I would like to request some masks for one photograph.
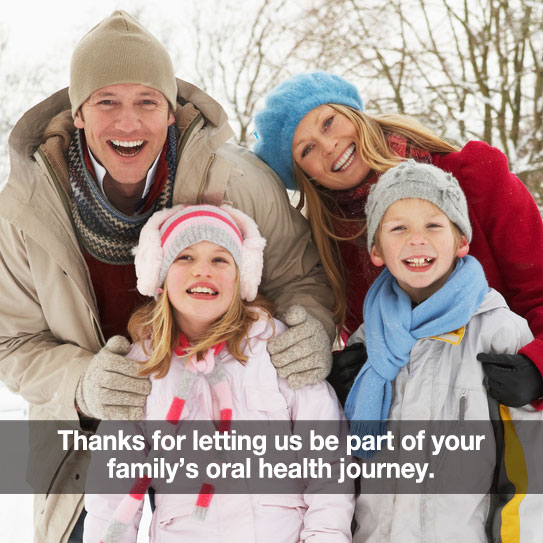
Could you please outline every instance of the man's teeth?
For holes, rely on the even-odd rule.
[[[354,143],[345,151],[342,157],[335,162],[332,168],[332,171],[336,172],[340,170],[343,170],[350,166],[355,157],[354,151],[356,147]]]
[[[434,259],[432,258],[411,258],[405,260],[408,264],[409,266],[416,267],[422,267],[428,265],[434,261]]]
[[[218,293],[216,292],[211,289],[207,287],[194,287],[189,289],[188,290],[189,293],[202,293],[209,294],[213,295]]]
[[[126,141],[115,140],[111,140],[111,143],[116,146],[121,147],[127,147],[127,148],[140,146],[143,145],[144,141],[145,140]]]

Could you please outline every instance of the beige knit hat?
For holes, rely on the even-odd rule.
[[[177,106],[177,85],[170,56],[162,44],[133,17],[124,11],[115,11],[86,34],[75,48],[71,59],[69,92],[73,118],[83,102],[96,90],[110,85],[122,83],[133,83],[145,85],[161,92],[175,111]]]

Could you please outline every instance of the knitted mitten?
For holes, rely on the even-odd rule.
[[[305,308],[295,304],[288,309],[282,320],[289,326],[288,330],[268,342],[268,351],[280,377],[286,378],[290,387],[296,389],[306,385],[323,381],[330,372],[332,363],[331,344],[323,325],[319,321],[309,314]]]
[[[113,420],[140,420],[143,415],[143,407],[151,388],[150,380],[146,377],[139,376],[141,364],[125,357],[131,347],[128,340],[121,336],[113,336],[106,344],[92,359],[88,367],[81,377],[76,390],[76,402],[80,410],[85,414],[96,419]]]

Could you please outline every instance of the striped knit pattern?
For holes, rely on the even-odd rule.
[[[241,269],[242,260],[241,256],[243,240],[241,232],[229,214],[214,206],[206,205],[188,206],[180,212],[176,213],[164,222],[160,229],[161,243],[164,255],[160,272],[158,284],[162,284],[172,263],[181,251],[202,241],[212,242],[222,247],[231,253],[238,268]]]
[[[173,186],[176,172],[176,156],[177,134],[176,128],[172,125],[168,130],[168,144],[166,152],[166,159],[168,170],[168,179],[161,193],[149,210],[130,216],[123,214],[112,205],[106,197],[85,164],[80,131],[78,130],[72,139],[68,152],[68,161],[69,175],[72,192],[70,204],[73,225],[81,245],[94,257],[108,264],[125,265],[133,263],[132,249],[137,245],[140,232],[149,217],[156,211],[172,205]]]
[[[106,531],[101,543],[120,543],[128,527],[135,517],[147,491],[152,481],[150,477],[143,477],[136,480],[130,492],[120,502]],[[226,343],[222,342],[209,350],[205,358],[213,358],[209,372],[201,371],[206,377],[219,403],[220,417],[218,432],[229,432],[231,426],[233,402],[230,387],[226,379],[222,365],[214,359],[224,347]],[[192,359],[185,360],[185,369],[168,412],[166,420],[175,425],[179,424],[186,398],[198,373],[196,361]],[[196,501],[193,516],[204,521],[216,487],[208,483],[203,483]],[[174,352],[177,356],[185,356],[190,345],[185,336],[181,334],[179,346]],[[147,461],[152,461],[153,455],[159,451],[154,451],[148,456]]]

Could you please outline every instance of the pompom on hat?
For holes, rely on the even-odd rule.
[[[261,236],[255,221],[242,212],[227,205],[217,206],[203,205],[179,205],[159,211],[152,215],[141,231],[138,245],[134,250],[138,290],[141,294],[157,298],[170,266],[181,251],[190,246],[203,241],[215,243],[230,252],[239,270],[241,298],[248,301],[255,300],[261,279],[263,266],[263,252],[267,241]]]
[[[323,104],[336,104],[349,106],[357,110],[363,111],[363,102],[356,87],[341,77],[324,71],[299,74],[283,82],[269,92],[266,98],[265,107],[255,117],[255,135],[257,139],[253,149],[254,153],[267,163],[279,176],[287,188],[294,189],[292,142],[295,131],[299,123],[308,112]]]
[[[450,174],[433,165],[420,163],[410,159],[386,171],[375,185],[371,188],[366,205],[367,237],[367,246],[369,252],[374,244],[375,234],[386,211],[392,204],[401,199],[416,198],[429,201],[441,210],[461,231],[470,243],[472,236],[472,229],[469,219],[467,202],[464,194],[457,180]]]
[[[123,10],[114,12],[89,31],[81,40],[75,48],[71,57],[69,94],[73,116],[92,93],[104,87],[115,84],[128,83],[145,85],[161,92],[175,111],[177,106],[177,85],[171,58],[164,46],[132,16]]]

